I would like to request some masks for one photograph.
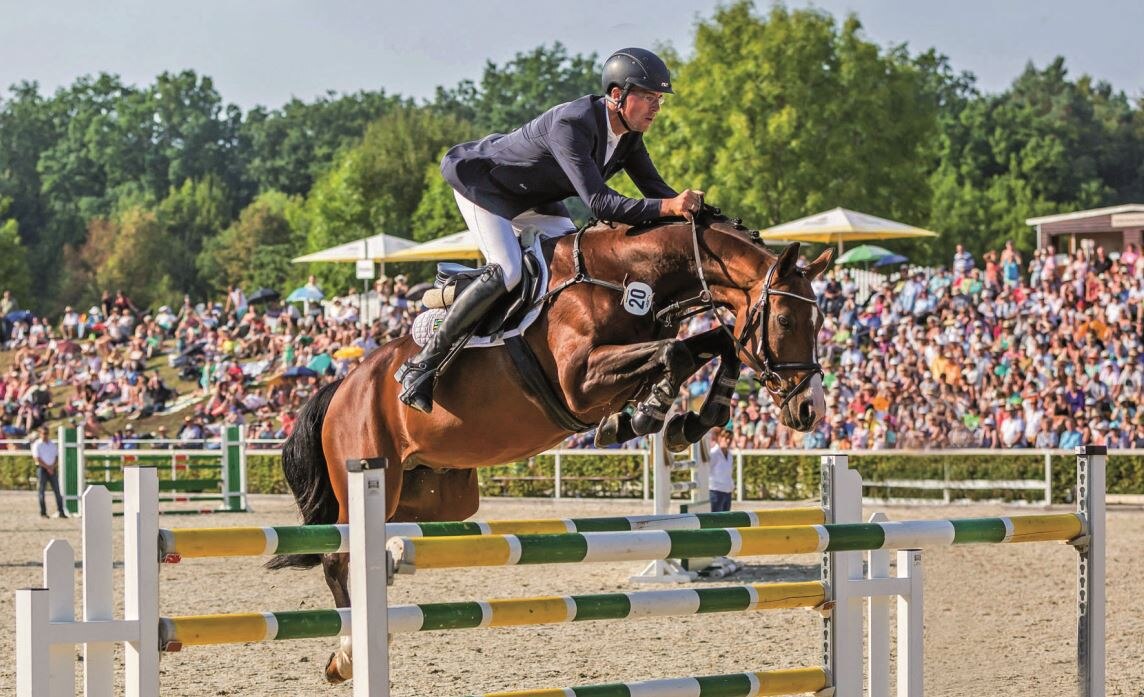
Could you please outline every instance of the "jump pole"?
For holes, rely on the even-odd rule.
[[[667,449],[666,440],[661,432],[649,436],[653,485],[653,515],[662,516],[670,514],[673,494],[686,491],[691,492],[687,513],[710,512],[709,477],[710,473],[709,454],[702,449],[706,439],[692,445],[689,459],[679,460]],[[640,573],[630,577],[630,581],[636,583],[684,583],[694,581],[699,577],[699,572],[691,569],[684,559],[660,559],[650,561]],[[683,482],[672,482],[672,473],[680,470],[691,470],[691,480]]]

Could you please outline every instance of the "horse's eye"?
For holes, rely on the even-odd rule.
[[[788,328],[791,326],[791,322],[789,318],[783,314],[778,317],[778,324],[784,328]]]

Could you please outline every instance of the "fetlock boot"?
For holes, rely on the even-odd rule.
[[[438,368],[445,359],[453,345],[467,337],[493,305],[508,293],[503,282],[503,271],[499,265],[489,264],[481,276],[470,284],[455,300],[438,330],[428,340],[420,352],[406,361],[393,377],[402,384],[401,402],[413,408],[429,414],[432,410],[432,395]]]

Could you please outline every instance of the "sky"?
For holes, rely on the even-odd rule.
[[[435,87],[480,77],[486,61],[503,64],[519,52],[560,41],[573,53],[606,55],[618,47],[669,44],[689,56],[696,22],[710,17],[719,3],[714,0],[528,0],[400,0],[245,0],[177,2],[170,0],[0,0],[0,89],[25,80],[38,82],[47,94],[85,74],[116,73],[128,84],[147,85],[161,72],[190,69],[212,78],[224,100],[244,108],[280,106],[294,96],[307,102],[331,90],[340,93],[379,89],[421,99],[432,97]],[[1031,59],[1038,67],[1063,54],[1072,77],[1087,73],[1134,97],[1144,96],[1144,44],[1138,36],[1144,21],[1142,0],[960,0],[819,0],[813,3],[790,0],[787,7],[818,7],[839,17],[856,12],[869,39],[882,46],[907,43],[915,53],[932,47],[949,56],[955,69],[974,73],[983,92],[1002,92]],[[764,13],[771,3],[759,0],[755,8]]]

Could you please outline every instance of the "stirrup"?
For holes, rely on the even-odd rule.
[[[424,370],[421,375],[413,379],[411,383],[406,386],[404,379],[411,371],[423,369],[412,366],[403,366],[401,379],[403,390],[399,396],[400,401],[409,407],[425,413],[431,413],[433,402],[432,397],[436,371],[432,370]]]
[[[415,365],[410,363],[411,362],[405,360],[393,376],[396,382],[403,383],[406,376],[414,369],[424,370],[424,364],[419,364]]]

